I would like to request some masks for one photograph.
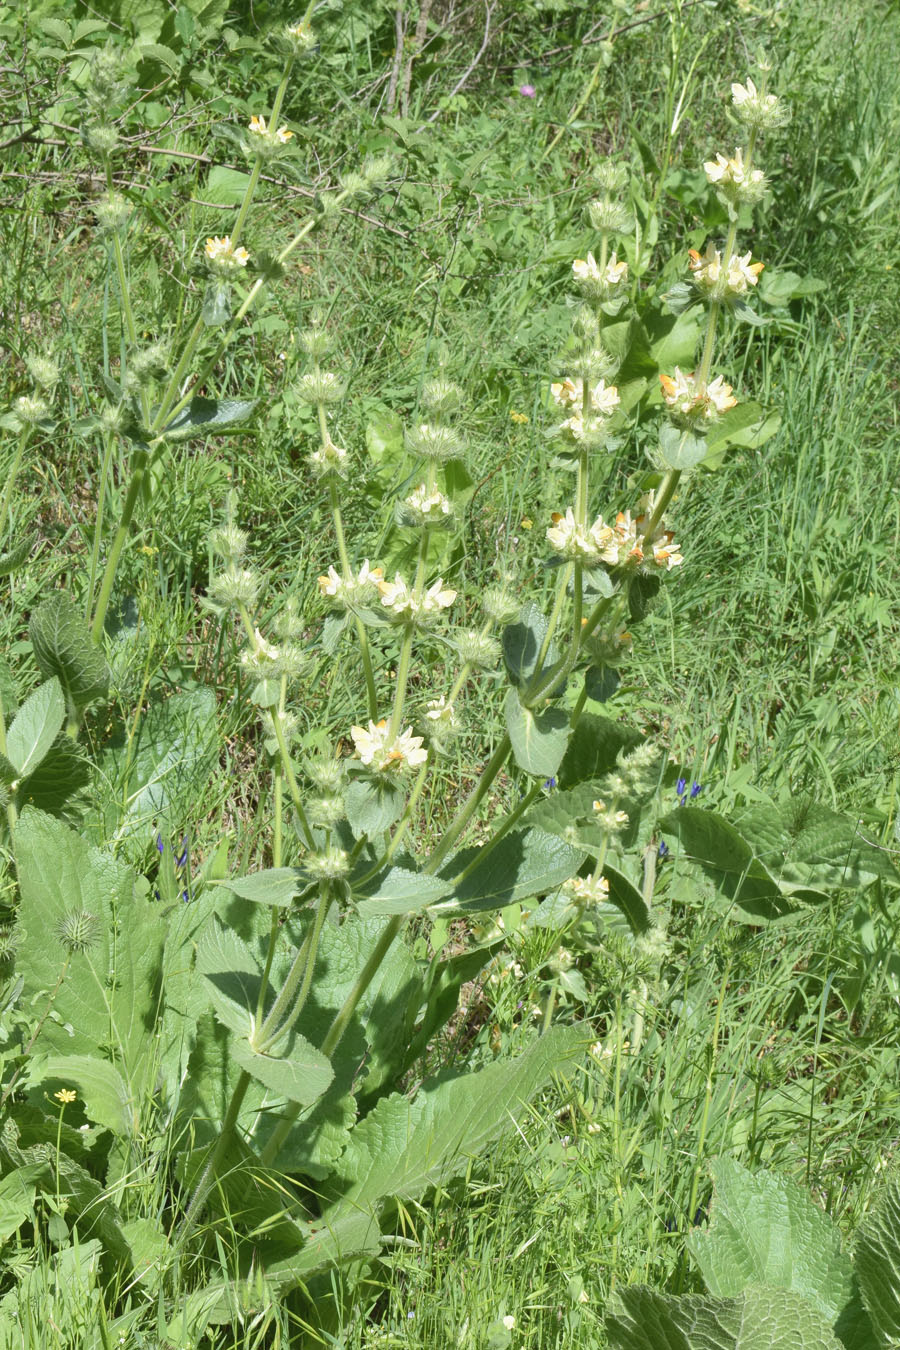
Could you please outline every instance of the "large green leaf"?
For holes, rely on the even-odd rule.
[[[220,434],[233,431],[250,417],[256,405],[256,400],[214,400],[196,397],[164,427],[164,435],[169,439],[184,439]]]
[[[291,1102],[298,1102],[304,1106],[310,1106],[326,1092],[334,1075],[328,1059],[298,1032],[292,1029],[284,1047],[266,1054],[257,1053],[246,1040],[237,1036],[233,1048],[233,1055],[240,1067],[271,1091]]]
[[[109,682],[109,672],[101,651],[93,644],[87,624],[68,592],[57,591],[40,604],[30,617],[29,632],[36,662],[47,680],[57,677],[67,702],[79,710],[106,696]]]
[[[138,1124],[134,1094],[116,1067],[107,1060],[100,1059],[95,1055],[53,1055],[36,1064],[30,1075],[30,1082],[43,1082],[49,1079],[59,1080],[64,1087],[77,1088],[86,1113],[90,1119],[120,1136],[135,1134]]]
[[[366,917],[378,917],[390,915],[418,913],[436,903],[452,889],[447,880],[398,866],[393,866],[370,880],[358,889],[354,884],[351,890],[360,915]]]
[[[548,707],[537,713],[523,704],[516,688],[508,690],[504,709],[507,729],[516,762],[523,771],[534,776],[547,777],[555,774],[565,754],[570,732],[569,716],[562,708]]]
[[[56,819],[27,807],[20,817],[15,836],[20,895],[17,967],[24,980],[23,1001],[31,1007],[52,1007],[53,1015],[42,1022],[35,1050],[65,1055],[96,1055],[98,1048],[108,1051],[136,1100],[155,1060],[155,1041],[149,1032],[158,1008],[157,981],[166,926],[161,908],[135,893],[132,873],[121,861],[95,848]]]
[[[62,728],[65,717],[65,701],[59,680],[54,677],[43,684],[29,696],[19,709],[7,733],[7,757],[17,771],[17,776],[23,777],[34,771],[43,760]]]
[[[547,618],[533,602],[529,601],[523,606],[518,619],[502,631],[502,650],[509,677],[513,685],[519,688],[525,687],[534,675],[538,656],[547,634],[549,625]],[[558,658],[558,650],[551,640],[544,661],[544,670],[550,669]]]
[[[214,918],[197,943],[197,970],[206,980],[208,993],[218,1020],[238,1037],[249,1037],[255,1020],[262,974],[261,967],[250,949],[237,934]]]
[[[51,814],[61,813],[72,796],[91,781],[92,765],[77,743],[62,732],[55,740],[41,760],[40,764],[19,783],[15,799],[20,809],[28,804]]]
[[[612,1350],[842,1350],[841,1343],[834,1337],[825,1317],[793,1291],[754,1287],[735,1298],[716,1298],[710,1295],[677,1297],[638,1285],[620,1290],[606,1318],[605,1328]]]
[[[0,1242],[4,1242],[26,1222],[33,1218],[36,1189],[36,1182],[45,1171],[45,1166],[40,1163],[19,1167],[0,1181]]]
[[[757,802],[737,818],[736,824],[742,835],[754,848],[761,860],[781,881],[802,886],[860,887],[880,878],[896,883],[900,879],[889,851],[870,843],[860,834],[858,820],[838,813],[806,797],[795,797],[780,803]]]
[[[883,1347],[894,1346],[900,1341],[900,1182],[895,1174],[890,1180],[881,1194],[872,1212],[863,1220],[857,1231],[853,1250],[854,1264],[864,1303],[869,1312]]]
[[[814,1204],[808,1193],[787,1177],[763,1171],[752,1173],[731,1159],[720,1159],[712,1165],[714,1192],[708,1230],[695,1229],[688,1235],[688,1246],[703,1275],[708,1291],[719,1297],[735,1297],[754,1284],[790,1290],[802,1295],[833,1327],[855,1298],[852,1262],[842,1249],[840,1234],[828,1216]]]
[[[240,898],[259,904],[282,908],[289,906],[297,895],[310,884],[302,869],[289,867],[282,867],[263,870],[244,877],[229,879],[221,884]]]
[[[535,827],[511,831],[481,857],[482,850],[475,846],[461,850],[441,870],[441,876],[455,882],[452,895],[436,907],[437,911],[448,910],[471,913],[500,909],[510,904],[553,890],[576,873],[585,856],[584,850],[576,848],[556,836]]]
[[[153,827],[164,821],[170,822],[174,831],[181,831],[183,821],[191,819],[217,759],[218,741],[214,696],[211,690],[199,689],[180,693],[150,707],[141,720],[131,747],[112,746],[100,765],[105,777],[116,784],[118,801],[125,804],[109,808],[106,829],[115,834],[118,842],[134,845],[141,854]]]
[[[755,855],[753,849],[735,828],[721,816],[712,811],[685,806],[671,812],[659,821],[662,830],[677,837],[687,855],[699,864],[721,892],[738,907],[739,913],[754,923],[777,918],[793,911],[797,906],[784,895],[768,871]]]
[[[546,1083],[551,1074],[586,1045],[586,1037],[576,1028],[554,1028],[519,1057],[498,1062],[480,1070],[424,1085],[412,1100],[399,1094],[383,1099],[355,1129],[337,1170],[341,1193],[322,1215],[327,1224],[350,1212],[376,1213],[388,1198],[415,1199],[428,1188],[464,1169],[467,1163],[520,1116],[532,1096]]]
[[[568,788],[587,780],[598,779],[615,768],[618,755],[623,750],[630,750],[644,740],[640,733],[618,722],[597,714],[582,714],[571,737],[557,776],[560,788]]]

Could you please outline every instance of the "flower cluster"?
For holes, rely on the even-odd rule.
[[[788,119],[787,111],[779,99],[773,94],[767,94],[757,89],[753,80],[748,78],[745,86],[736,82],[731,85],[732,105],[736,114],[748,127],[763,130],[773,130],[783,125]]]
[[[226,273],[247,266],[250,256],[246,249],[242,247],[233,248],[230,236],[207,238],[205,249],[206,257],[213,268]]]
[[[398,514],[401,524],[413,527],[446,528],[452,522],[453,508],[450,499],[438,489],[429,490],[423,482],[399,505]]]
[[[307,456],[307,462],[317,478],[322,479],[332,474],[345,479],[347,475],[347,451],[335,443],[328,435],[323,443],[314,451]]]
[[[641,513],[634,518],[629,510],[617,513],[614,524],[609,525],[599,516],[589,528],[577,524],[572,508],[568,508],[564,516],[554,512],[546,537],[554,551],[562,557],[593,568],[603,562],[611,567],[646,564],[649,569],[658,568],[668,570],[683,563],[683,557],[675,544],[672,532],[664,530],[661,522],[656,525],[649,539],[643,535],[653,513],[653,493],[641,499]]]
[[[764,267],[763,263],[750,263],[751,252],[741,255],[733,254],[723,263],[722,255],[710,241],[703,256],[696,250],[689,250],[689,263],[695,285],[713,298],[733,298],[745,295],[750,287],[756,286],[760,274]]]
[[[600,517],[588,528],[576,522],[573,510],[570,506],[564,515],[553,513],[551,517],[552,525],[547,529],[546,537],[553,550],[560,556],[570,561],[578,561],[589,567],[596,567],[602,562],[613,566],[619,563],[619,553],[614,532]]]
[[[252,137],[260,141],[275,142],[283,145],[288,143],[293,137],[293,133],[285,125],[276,130],[267,128],[265,117],[255,115],[250,118],[249,132]]]
[[[586,393],[584,382],[581,378],[567,378],[551,384],[551,393],[556,404],[570,415],[557,427],[558,431],[577,442],[583,442],[605,432],[607,422],[619,406],[620,400],[616,386],[608,384],[602,379]]]
[[[673,377],[662,373],[660,377],[664,399],[674,417],[689,423],[714,419],[738,405],[733,395],[732,388],[720,375],[710,382],[699,382],[694,373],[686,374],[676,366]]]
[[[721,197],[727,202],[738,204],[751,204],[760,200],[765,190],[766,180],[762,171],[745,166],[742,148],[738,147],[731,159],[718,152],[714,161],[706,161],[703,166],[709,183],[715,186]]]
[[[320,595],[330,600],[335,607],[347,609],[365,603],[368,599],[373,598],[373,593],[383,580],[383,572],[379,567],[371,568],[367,558],[357,574],[345,579],[337,571],[333,565],[329,566],[326,574],[319,576],[318,581]]]
[[[440,613],[450,607],[456,598],[457,591],[443,588],[443,580],[440,576],[430,587],[419,593],[410,588],[398,571],[393,582],[382,580],[378,582],[382,605],[390,614],[393,621],[405,624],[426,624],[438,617]]]
[[[356,753],[363,765],[379,773],[396,773],[408,768],[415,768],[427,761],[428,753],[423,747],[423,737],[413,735],[411,726],[397,736],[392,736],[385,718],[376,723],[370,720],[367,728],[353,725],[350,732]]]
[[[580,906],[604,903],[609,899],[609,884],[605,877],[584,877],[576,876],[563,883],[562,891]]]
[[[615,251],[604,268],[599,265],[590,251],[586,260],[576,259],[572,265],[573,277],[582,293],[587,299],[602,303],[617,299],[627,283],[628,265],[625,261],[619,262]]]

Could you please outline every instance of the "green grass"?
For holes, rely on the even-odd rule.
[[[226,839],[233,871],[267,863],[266,776],[256,766],[253,708],[233,689],[238,633],[196,607],[210,570],[206,539],[233,485],[274,613],[290,593],[318,626],[315,578],[334,557],[328,513],[302,462],[315,427],[278,400],[299,366],[289,335],[324,304],[350,390],[335,433],[355,453],[359,490],[346,516],[357,559],[380,556],[400,478],[367,462],[366,429],[380,413],[414,414],[424,378],[441,359],[466,392],[465,427],[475,496],[465,537],[444,575],[471,597],[509,566],[536,585],[547,516],[571,492],[569,476],[550,466],[541,389],[566,339],[566,240],[579,233],[591,158],[613,147],[639,166],[634,130],[661,155],[673,101],[705,31],[714,35],[691,78],[687,113],[669,150],[692,169],[731,136],[722,91],[745,71],[745,48],[766,44],[794,121],[765,151],[774,200],[753,240],[754,256],[826,284],[769,328],[728,333],[717,363],[740,394],[781,413],[779,432],[757,451],[732,451],[721,470],[683,484],[673,512],[687,561],[642,630],[610,713],[643,727],[724,806],[804,792],[859,818],[868,838],[893,849],[898,787],[896,633],[900,599],[900,517],[893,487],[897,454],[897,133],[896,14],[862,0],[841,20],[820,0],[795,0],[759,19],[744,5],[683,9],[683,30],[663,18],[622,35],[579,124],[546,150],[590,83],[597,51],[578,42],[589,24],[579,7],[503,6],[503,24],[463,93],[424,136],[414,135],[479,50],[480,21],[464,17],[441,33],[438,62],[415,78],[400,138],[403,184],[365,213],[311,238],[300,282],[275,286],[275,302],[220,364],[215,388],[268,400],[255,437],[179,451],[133,531],[118,588],[137,599],[140,621],[113,679],[113,715],[128,721],[147,696],[195,680],[216,689],[225,748],[194,830],[198,858]],[[896,892],[843,897],[765,929],[742,925],[677,862],[661,865],[655,903],[665,936],[649,951],[607,932],[574,952],[590,996],[580,1008],[599,1050],[537,1102],[523,1128],[460,1179],[400,1216],[398,1235],[330,1343],[344,1346],[603,1347],[602,1312],[614,1287],[634,1282],[693,1289],[682,1234],[707,1211],[708,1160],[722,1153],[802,1179],[849,1235],[864,1213],[896,1146]],[[68,143],[7,150],[16,172],[34,172],[15,208],[0,214],[0,267],[8,402],[26,386],[19,356],[47,344],[65,361],[67,418],[99,404],[98,369],[115,376],[121,345],[113,268],[91,237],[81,149]],[[298,185],[311,192],[395,133],[377,122],[393,47],[392,16],[353,6],[331,16],[309,83],[292,92],[286,112],[307,136]],[[36,529],[41,547],[12,583],[0,630],[20,699],[36,681],[27,653],[27,616],[43,592],[86,562],[99,462],[94,442],[60,433],[28,460],[15,505],[15,530]],[[556,937],[511,936],[522,972],[468,991],[468,1013],[435,1058],[470,1050],[476,1064],[529,1041],[552,988]],[[111,1320],[128,1299],[121,1287],[55,1293],[50,1248],[7,1250],[0,1296],[30,1263],[40,1317],[22,1345],[104,1346],[98,1302]],[[204,171],[175,159],[162,179],[153,156],[133,157],[128,170],[178,257],[184,248],[182,201],[191,197],[190,239],[224,231],[228,212],[206,205]],[[317,665],[299,711],[302,732],[337,738],[359,714],[359,674],[345,662]],[[470,727],[447,762],[445,802],[416,828],[433,838],[487,756],[476,748],[502,728],[495,693],[472,694]],[[303,1301],[261,1298],[259,1309],[203,1338],[201,1350],[303,1344]],[[216,116],[245,118],[272,85],[263,66],[219,49],[204,55]],[[142,319],[152,337],[179,296],[155,235],[134,234],[127,258]],[[247,246],[288,239],[307,198],[272,189]],[[664,264],[698,222],[691,204],[663,194],[657,263]],[[211,150],[198,91],[173,91],[188,151]],[[133,1346],[159,1344],[154,1299],[138,1290]],[[204,1272],[182,1271],[183,1290],[229,1263],[228,1241],[209,1238]],[[615,508],[638,459],[631,446],[608,471]],[[159,1181],[134,1197],[135,1216],[154,1219],[167,1203]],[[88,724],[88,747],[100,747],[109,728],[104,717]],[[660,53],[672,41],[680,57],[667,81]],[[490,800],[493,811],[517,789],[506,780]],[[515,92],[526,76],[539,87],[533,102]]]

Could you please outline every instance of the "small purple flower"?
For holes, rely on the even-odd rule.
[[[521,96],[527,98],[534,98],[536,93],[535,87],[529,83],[525,83],[520,86],[518,91]]]
[[[685,793],[687,786],[687,780],[683,777],[679,777],[676,784],[676,793],[680,798]]]
[[[175,864],[176,868],[182,868],[187,864],[188,856],[188,836],[184,836],[181,842],[181,849],[179,855],[175,860]]]
[[[165,845],[163,842],[160,834],[158,834],[156,838],[156,845],[158,852],[162,855],[165,850]]]
[[[690,793],[690,799],[693,800],[699,795],[702,789],[702,785],[698,782],[694,781],[691,786]]]
[[[658,858],[661,860],[665,859],[668,855],[669,851],[665,841],[660,841],[658,849]]]
[[[556,779],[553,775],[544,781],[543,786],[546,789],[551,790],[556,787]]]

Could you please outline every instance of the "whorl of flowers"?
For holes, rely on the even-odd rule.
[[[782,126],[788,119],[787,109],[775,95],[764,93],[758,90],[753,80],[748,78],[745,86],[736,82],[731,85],[732,99],[732,106],[737,117],[749,127],[761,130],[771,130]]]
[[[318,583],[320,595],[328,600],[336,607],[345,609],[365,603],[374,597],[374,593],[383,579],[383,572],[379,567],[371,568],[367,558],[357,574],[348,580],[342,577],[333,565],[329,566],[326,574],[319,576]]]
[[[720,375],[710,382],[698,383],[694,373],[686,374],[676,366],[672,376],[661,374],[659,378],[662,386],[664,400],[675,417],[690,422],[712,420],[738,405],[731,387]]]
[[[551,384],[551,393],[557,405],[570,414],[558,426],[558,432],[579,443],[605,433],[607,421],[618,408],[620,400],[616,385],[609,385],[602,379],[594,386],[588,390],[587,407],[585,407],[585,388],[582,378],[567,378]]]
[[[428,752],[423,747],[423,737],[413,735],[411,726],[397,736],[391,736],[386,718],[376,723],[370,720],[366,728],[354,725],[350,731],[356,753],[362,764],[378,773],[397,773],[409,768],[416,768],[427,760]]]
[[[588,299],[599,302],[604,302],[618,297],[627,282],[628,265],[625,261],[619,262],[615,251],[603,269],[590,251],[585,260],[577,259],[572,264],[573,278],[584,296]]]
[[[703,256],[696,250],[689,250],[689,263],[694,283],[700,290],[713,298],[732,299],[746,294],[750,287],[756,286],[760,274],[764,268],[764,263],[751,263],[751,252],[741,255],[733,254],[724,264],[721,252],[710,241]]]
[[[742,148],[737,147],[731,159],[718,152],[714,161],[706,161],[703,166],[708,180],[726,201],[751,204],[759,200],[765,191],[766,183],[765,175],[758,169],[749,169],[745,167]]]
[[[247,266],[250,256],[246,249],[241,246],[232,249],[231,236],[206,238],[205,253],[210,264],[217,270],[226,272]]]
[[[395,622],[406,623],[427,624],[436,618],[456,600],[457,591],[443,587],[443,579],[439,577],[432,585],[419,594],[409,586],[398,571],[393,582],[382,580],[377,583],[381,596],[381,604]]]

